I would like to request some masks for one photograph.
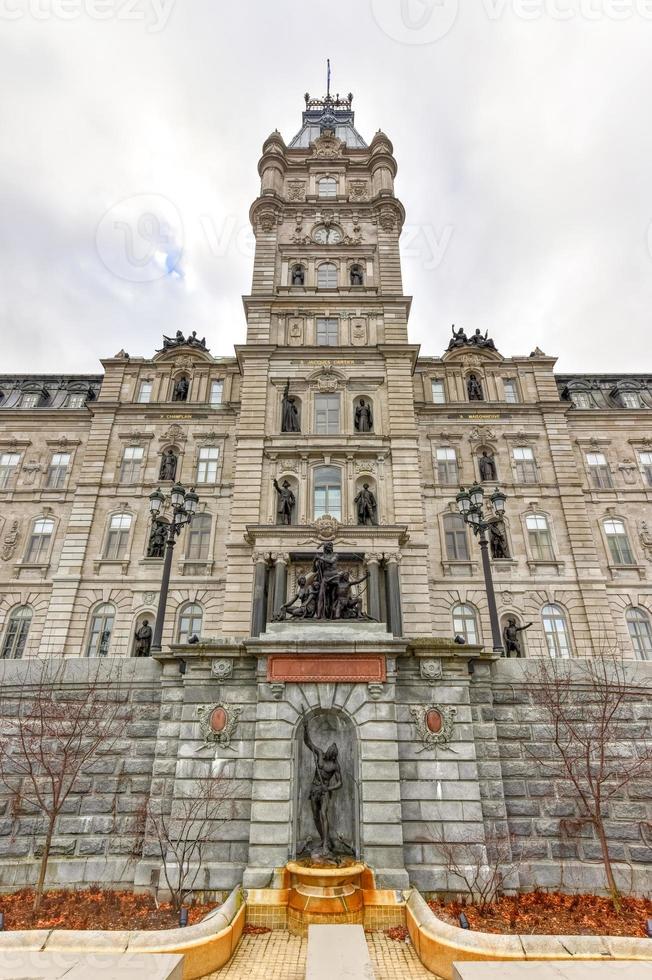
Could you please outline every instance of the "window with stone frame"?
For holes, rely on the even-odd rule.
[[[127,446],[124,450],[120,470],[119,478],[121,483],[130,484],[136,484],[140,480],[142,464],[144,459],[144,448],[139,446]]]
[[[317,344],[320,346],[338,346],[339,342],[339,320],[336,318],[323,318],[321,317],[316,319],[316,332]]]
[[[39,406],[41,399],[41,394],[38,392],[26,392],[22,394],[20,401],[20,407],[24,409],[31,409]]]
[[[438,483],[444,485],[459,485],[459,470],[456,449],[448,447],[438,447],[436,451],[437,477]]]
[[[524,484],[535,484],[539,481],[537,464],[532,448],[527,446],[513,447],[512,454],[517,482]]]
[[[443,520],[445,544],[445,552],[447,560],[452,561],[469,561],[470,556],[469,552],[467,530],[466,523],[460,515],[451,513],[444,516]]]
[[[47,559],[49,554],[54,528],[54,520],[47,518],[37,518],[33,524],[31,533],[29,538],[25,555],[25,563],[30,564],[43,564]]]
[[[652,660],[652,629],[648,613],[639,607],[632,607],[626,611],[626,620],[632,645],[636,658],[640,660]]]
[[[12,485],[22,456],[18,453],[7,452],[0,454],[0,489],[5,489]]]
[[[547,517],[542,514],[528,514],[525,520],[528,538],[529,551],[532,559],[536,561],[554,561],[555,558],[551,533]]]
[[[137,403],[146,404],[150,402],[152,397],[153,385],[152,381],[141,381],[138,391]]]
[[[479,633],[476,613],[473,607],[465,603],[461,603],[453,607],[452,614],[454,636],[458,635],[463,637],[467,644],[476,645],[479,643]]]
[[[592,486],[597,489],[611,488],[613,484],[611,473],[605,455],[598,452],[588,452],[585,455],[590,481]]]
[[[219,447],[203,447],[199,450],[197,466],[196,484],[215,484],[217,480],[219,456]]]
[[[221,379],[216,379],[211,382],[210,397],[210,406],[217,406],[222,404],[223,398],[224,381]]]
[[[21,659],[24,652],[33,616],[32,610],[27,604],[16,608],[10,613],[5,632],[1,655],[2,659]]]
[[[432,401],[436,404],[445,404],[446,402],[445,384],[443,379],[431,379],[431,385]]]
[[[122,560],[126,557],[128,548],[130,531],[132,523],[132,516],[127,513],[118,513],[110,517],[105,549],[104,558],[108,560]]]
[[[506,403],[515,404],[519,402],[519,393],[517,380],[513,378],[508,378],[503,380],[503,385]]]
[[[86,657],[101,657],[108,656],[115,619],[116,609],[111,603],[105,603],[95,609],[92,615],[86,651]]]
[[[340,522],[342,519],[342,474],[339,467],[323,466],[314,469],[313,508],[313,519],[317,520],[327,514]]]
[[[648,487],[652,487],[652,452],[639,452],[639,462],[644,481]]]
[[[590,393],[591,392],[583,391],[573,391],[571,395],[573,406],[577,409],[589,409],[596,406]]]
[[[67,396],[66,403],[66,408],[71,409],[79,409],[84,407],[86,403],[87,395],[85,392],[72,392]]]
[[[623,407],[627,409],[638,409],[643,408],[640,394],[636,391],[630,390],[625,390],[620,392],[620,400]]]
[[[209,552],[212,522],[211,516],[205,513],[201,513],[194,516],[190,525],[186,532],[186,559],[191,560],[207,560],[209,556]]]
[[[557,604],[547,604],[542,609],[542,623],[548,652],[551,658],[564,659],[571,657],[571,648],[568,627],[564,611]]]
[[[46,485],[48,489],[62,489],[65,485],[70,467],[71,454],[63,452],[57,452],[52,454],[50,464],[48,469]]]
[[[335,289],[338,285],[338,270],[336,265],[332,263],[323,263],[318,267],[317,274],[317,282],[318,288]]]
[[[203,610],[201,605],[197,603],[191,603],[183,606],[179,613],[177,631],[177,636],[176,641],[181,644],[188,643],[191,637],[201,635],[203,623]]]
[[[323,177],[317,181],[318,196],[321,198],[335,198],[337,195],[337,179],[332,177]]]
[[[336,394],[315,395],[315,430],[317,434],[339,434],[341,429],[340,420],[340,396]]]
[[[604,521],[603,525],[608,544],[611,557],[612,563],[616,565],[632,565],[636,563],[634,558],[624,522],[617,518],[611,518]]]

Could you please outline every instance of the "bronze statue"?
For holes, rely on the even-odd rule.
[[[321,843],[321,856],[333,856],[335,851],[335,845],[330,825],[330,806],[333,793],[341,788],[343,784],[342,775],[338,757],[338,748],[334,742],[324,751],[315,746],[310,737],[308,723],[303,711],[304,743],[314,756],[315,766],[315,771],[309,794],[309,800],[313,818]]]
[[[297,580],[297,591],[295,595],[291,600],[280,607],[273,617],[274,621],[283,621],[287,613],[294,618],[315,618],[318,590],[319,586],[314,579],[309,585],[306,576],[300,575]],[[295,607],[297,602],[299,602],[299,606]]]
[[[357,517],[358,525],[369,525],[374,526],[378,524],[377,515],[377,504],[375,496],[369,488],[369,483],[364,483],[362,488],[358,493],[354,499],[357,509]]]
[[[319,580],[320,585],[317,604],[317,619],[329,619],[333,617],[333,611],[339,575],[337,564],[337,557],[334,553],[332,542],[325,542],[321,550],[314,559],[313,568]]]
[[[184,402],[187,400],[189,389],[189,380],[183,376],[175,383],[173,394],[173,401],[179,401]]]
[[[296,503],[296,499],[289,482],[286,479],[281,487],[274,478],[273,483],[279,498],[277,513],[277,523],[284,525],[291,525],[293,511]]]
[[[506,533],[504,523],[501,519],[490,522],[488,526],[489,536],[489,540],[492,558],[497,559],[506,559],[510,557]]]
[[[534,624],[531,622],[521,627],[517,627],[515,618],[509,617],[503,631],[503,638],[505,646],[505,655],[509,657],[514,653],[517,658],[522,658],[522,648],[520,634],[530,628]]]
[[[162,350],[166,350],[186,345],[208,351],[205,337],[198,341],[195,330],[186,340],[181,330],[177,330],[174,338],[163,335],[163,346]]]
[[[475,374],[469,374],[467,381],[467,388],[469,401],[477,400],[480,401],[484,400],[483,390],[480,382]]]
[[[146,657],[150,655],[151,645],[153,633],[148,621],[146,618],[140,627],[136,631],[134,635],[136,640],[135,649],[135,657]]]
[[[469,338],[461,327],[456,330],[454,324],[452,328],[453,337],[447,349],[449,351],[466,346],[473,346],[495,351],[496,347],[494,341],[488,337],[488,330],[484,336],[478,328]]]
[[[149,538],[147,550],[147,557],[160,559],[164,557],[166,544],[167,533],[168,529],[166,524],[160,521],[155,521],[152,525]]]
[[[299,265],[295,265],[292,270],[292,279],[291,281],[293,286],[304,286],[305,282],[305,271],[303,266]]]
[[[337,619],[353,619],[360,620],[369,618],[362,610],[362,598],[352,593],[353,586],[359,585],[367,579],[367,574],[358,580],[351,580],[349,572],[340,570],[332,542],[325,542],[315,556],[311,573],[297,577],[297,592],[292,599],[280,606],[273,616],[274,621],[283,621],[287,618],[332,620]]]
[[[494,456],[489,454],[485,449],[480,457],[478,463],[481,482],[495,481],[497,478],[497,474]]]
[[[350,282],[352,286],[363,286],[363,272],[362,267],[358,264],[354,264],[356,265],[351,266],[350,273]]]
[[[173,449],[170,448],[163,454],[159,472],[159,479],[163,481],[172,481],[176,478],[177,464],[177,457]]]
[[[451,329],[452,329],[453,338],[451,340],[447,349],[448,351],[467,345],[468,341],[466,334],[463,328],[456,329],[454,324]]]
[[[373,432],[373,416],[371,406],[367,404],[362,397],[355,409],[355,419],[354,423],[356,431],[361,432]]]
[[[481,333],[480,329],[476,329],[474,334],[467,341],[469,345],[477,346],[483,348],[494,350],[496,349],[493,341],[488,336],[488,329],[483,337]]]
[[[357,619],[362,618],[362,599],[358,596],[353,597],[351,593],[351,587],[362,583],[368,578],[368,574],[357,580],[351,580],[350,575],[346,570],[340,573],[336,591],[336,596],[333,611],[333,619]]]
[[[289,389],[290,383],[288,378],[284,391],[282,405],[282,417],[281,432],[300,432],[300,423],[298,410],[295,403],[295,399],[289,395]]]

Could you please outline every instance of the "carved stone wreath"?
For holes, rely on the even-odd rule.
[[[454,707],[432,704],[428,705],[410,708],[417,731],[417,736],[427,750],[440,745],[448,745],[452,739],[455,716],[458,710]]]
[[[224,748],[229,748],[232,737],[242,710],[241,708],[229,706],[223,702],[218,702],[208,705],[199,705],[196,710],[205,744],[216,743]]]
[[[342,525],[333,517],[329,515],[324,515],[317,519],[313,524],[316,530],[318,538],[323,541],[332,540],[337,537]]]

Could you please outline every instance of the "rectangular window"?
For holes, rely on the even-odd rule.
[[[635,564],[624,522],[618,519],[604,521],[604,527],[608,542],[612,561],[616,565],[630,565]]]
[[[215,484],[217,480],[217,471],[219,455],[219,449],[216,447],[207,447],[199,449],[199,454],[197,468],[197,484]]]
[[[436,450],[437,472],[438,484],[453,485],[459,484],[459,477],[457,455],[455,449],[449,448],[439,448]]]
[[[528,447],[515,447],[512,454],[515,467],[517,481],[521,483],[532,484],[538,482],[538,472],[533,450]]]
[[[573,391],[572,396],[572,403],[576,409],[589,409],[593,407],[592,398],[590,392]]]
[[[547,520],[544,515],[531,515],[526,517],[526,523],[530,552],[534,561],[550,561],[554,560],[554,555],[551,536]]]
[[[14,453],[2,453],[0,456],[0,489],[4,489],[9,486],[17,470],[20,459],[20,454]]]
[[[324,515],[328,515],[341,522],[341,487],[338,485],[320,484],[315,487],[314,500],[314,519],[317,520]]]
[[[111,560],[121,560],[126,556],[132,517],[128,514],[118,514],[111,518],[107,542],[105,558]]]
[[[339,320],[335,318],[317,318],[317,344],[323,346],[337,346],[339,342]]]
[[[60,489],[64,487],[66,480],[71,457],[69,453],[54,453],[48,470],[47,485],[48,489]]]
[[[623,407],[630,409],[640,409],[642,406],[640,395],[634,391],[623,391],[621,394],[621,399]]]
[[[44,561],[47,556],[54,527],[54,522],[49,519],[38,519],[34,524],[32,533],[30,538],[25,558],[26,563],[40,563]]]
[[[432,397],[433,404],[443,404],[446,402],[444,381],[441,379],[433,379],[431,383]]]
[[[188,533],[188,541],[186,558],[190,560],[207,560],[209,553],[211,525],[210,519],[204,520],[199,520],[195,518],[196,523],[191,524]],[[199,514],[200,518],[204,516]]]
[[[19,407],[28,409],[37,407],[40,400],[40,395],[36,392],[29,392],[22,395]]]
[[[591,483],[594,488],[608,488],[612,487],[612,478],[606,458],[603,453],[586,453],[586,459]]]
[[[469,561],[469,554],[465,522],[452,514],[451,518],[445,519],[445,542],[447,558],[452,561]]]
[[[144,381],[140,385],[138,395],[138,403],[146,404],[150,402],[153,388],[152,382]]]
[[[335,198],[337,195],[337,182],[335,178],[323,178],[318,181],[318,196],[321,198]]]
[[[642,473],[645,481],[648,486],[652,487],[652,452],[639,452],[639,459]]]
[[[141,447],[132,447],[125,448],[120,471],[120,483],[137,483],[140,477],[141,466],[144,456],[144,449]]]
[[[67,396],[66,406],[67,408],[76,409],[83,408],[86,401],[86,394],[82,393],[72,393]]]
[[[317,434],[338,434],[340,431],[340,399],[338,395],[320,395],[315,397],[315,426]]]
[[[506,403],[515,404],[519,402],[517,381],[513,379],[505,379],[503,383]]]
[[[220,379],[211,381],[210,400],[210,405],[213,406],[222,405],[224,382]]]

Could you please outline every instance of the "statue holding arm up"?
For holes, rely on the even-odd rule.
[[[315,762],[315,771],[309,794],[309,800],[314,822],[321,841],[321,853],[325,856],[330,856],[334,854],[334,843],[331,831],[329,813],[332,794],[341,788],[343,783],[339,761],[337,744],[333,743],[324,751],[315,746],[310,736],[308,723],[302,708],[304,731],[303,736],[305,745],[312,752]]]

